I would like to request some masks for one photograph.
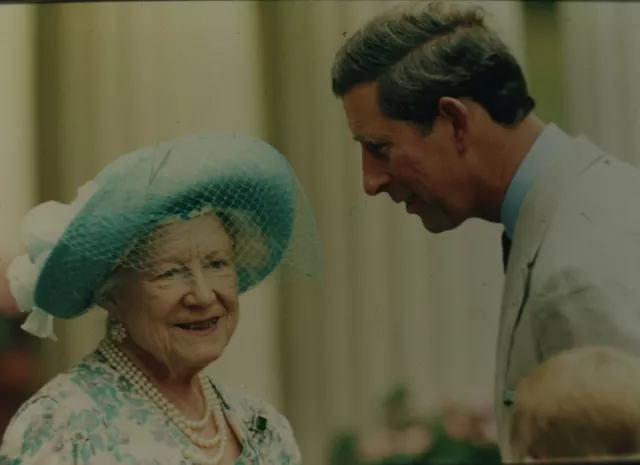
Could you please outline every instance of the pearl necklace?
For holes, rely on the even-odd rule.
[[[219,444],[218,453],[212,458],[203,458],[202,462],[211,465],[217,465],[224,455],[228,440],[228,433],[220,400],[204,375],[198,377],[205,399],[205,415],[201,420],[191,421],[186,419],[178,409],[168,401],[150,381],[148,377],[137,368],[125,354],[110,341],[105,339],[99,345],[98,350],[111,365],[132,384],[136,390],[151,400],[180,430],[193,444],[203,449],[210,449]],[[218,432],[213,438],[202,438],[195,430],[203,428],[212,416]]]

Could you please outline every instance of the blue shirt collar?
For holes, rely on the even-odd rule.
[[[540,173],[552,163],[572,139],[554,124],[550,123],[545,128],[533,145],[521,163],[513,178],[506,192],[501,209],[501,221],[509,238],[513,238],[516,223],[521,204]]]

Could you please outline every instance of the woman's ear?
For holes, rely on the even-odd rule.
[[[102,308],[106,311],[108,315],[108,319],[121,322],[123,321],[122,307],[118,303],[118,302],[114,296],[106,296],[103,302],[100,306]]]
[[[98,302],[96,302],[98,306],[102,308],[108,312],[110,316],[115,316],[117,305],[115,298],[109,294],[103,294]]]
[[[117,317],[119,305],[118,306],[120,289],[118,277],[114,274],[113,274],[102,287],[96,299],[96,304],[108,312],[110,316]]]

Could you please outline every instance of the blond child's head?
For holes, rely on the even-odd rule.
[[[538,366],[519,385],[510,426],[511,447],[514,460],[537,459],[570,459],[590,457],[623,457],[640,453],[640,359],[617,349],[593,346],[577,348],[561,352]]]

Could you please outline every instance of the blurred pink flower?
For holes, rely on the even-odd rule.
[[[367,435],[361,436],[358,441],[358,454],[361,459],[366,462],[378,462],[397,455],[410,456],[418,456],[426,452],[431,446],[432,438],[427,428],[420,426],[412,426],[400,431],[395,431],[390,429]]]
[[[10,291],[9,284],[6,275],[7,269],[12,259],[12,257],[3,256],[5,257],[0,257],[0,316],[7,317],[18,317],[22,315],[18,308],[16,301]]]

